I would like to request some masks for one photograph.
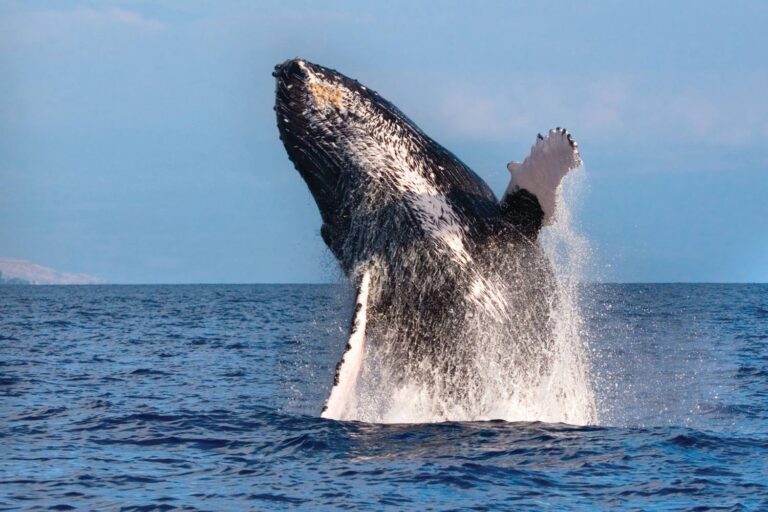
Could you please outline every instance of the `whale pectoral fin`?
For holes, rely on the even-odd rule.
[[[368,310],[368,298],[371,275],[371,270],[366,270],[363,274],[357,291],[355,310],[351,325],[349,337],[345,352],[337,365],[333,387],[321,414],[322,418],[339,420],[344,419],[346,410],[355,393],[356,383],[362,367],[366,334],[366,329]]]
[[[507,167],[511,175],[511,181],[500,203],[502,214],[527,236],[534,238],[542,226],[551,223],[554,215],[556,203],[556,191],[564,176],[571,170],[581,165],[581,160],[578,149],[578,145],[567,130],[558,127],[549,131],[546,137],[539,134],[529,156],[522,162],[510,162]]]

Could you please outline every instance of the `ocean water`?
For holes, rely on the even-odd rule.
[[[380,425],[319,419],[346,337],[352,296],[339,286],[0,286],[0,510],[281,510],[285,509],[554,510],[768,510],[768,285],[661,285],[596,285],[581,289],[589,367],[598,409],[598,425],[486,422]]]

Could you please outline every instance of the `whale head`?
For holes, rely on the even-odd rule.
[[[414,152],[413,140],[425,138],[415,125],[394,106],[374,91],[334,70],[296,58],[277,65],[273,74],[276,79],[276,116],[281,138],[289,157],[307,184],[317,203],[325,223],[333,223],[343,196],[347,198],[350,188],[362,188],[361,181],[374,181],[385,166],[381,163]]]
[[[377,131],[385,132],[404,117],[396,108],[372,90],[334,70],[297,58],[285,62],[276,66],[273,75],[276,79],[276,109],[281,136],[293,132],[305,144],[314,144],[333,154],[341,139],[359,136],[375,136]]]
[[[484,182],[455,156],[424,133],[394,105],[374,91],[335,70],[314,64],[302,59],[292,59],[276,66],[273,74],[276,79],[276,116],[281,139],[291,160],[308,186],[318,205],[324,225],[321,231],[326,242],[333,250],[334,243],[330,238],[345,239],[350,217],[395,204],[403,211],[400,226],[413,225],[406,217],[419,219],[422,233],[458,231],[461,224],[472,230],[478,223],[459,220],[464,214],[473,218],[491,216],[497,209],[496,198]]]

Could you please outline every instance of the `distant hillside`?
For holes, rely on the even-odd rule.
[[[37,285],[46,284],[98,284],[104,281],[91,275],[59,272],[47,267],[22,260],[0,259],[0,285],[19,284]]]

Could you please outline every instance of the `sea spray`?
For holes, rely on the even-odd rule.
[[[570,173],[558,189],[557,212],[555,222],[544,230],[539,239],[552,265],[558,292],[558,300],[553,309],[553,333],[557,355],[550,374],[549,388],[557,393],[562,393],[563,399],[555,400],[554,415],[560,414],[562,422],[576,424],[594,424],[598,422],[598,413],[588,357],[589,353],[588,340],[582,307],[582,294],[585,274],[592,262],[592,252],[588,239],[579,232],[574,220],[574,213],[583,194],[586,174],[582,166]]]

